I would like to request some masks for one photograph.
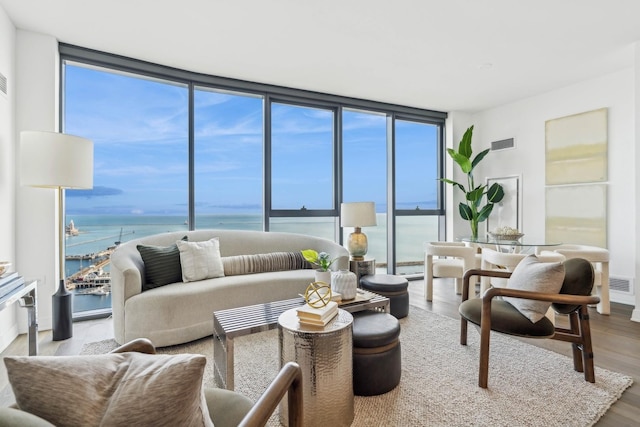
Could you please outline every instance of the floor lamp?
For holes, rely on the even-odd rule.
[[[58,194],[59,258],[59,285],[57,291],[52,297],[52,319],[53,341],[69,339],[73,335],[72,316],[72,293],[66,288],[64,264],[65,258],[65,244],[64,189],[89,189],[93,187],[93,145],[92,141],[75,136],[54,132],[32,131],[23,131],[20,135],[20,158],[21,184],[26,186],[56,189]]]

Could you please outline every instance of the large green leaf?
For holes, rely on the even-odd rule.
[[[471,169],[472,167],[470,159],[459,153],[449,148],[447,151],[453,160],[459,165],[461,169],[464,173],[468,173]]]
[[[484,186],[481,186],[467,193],[466,198],[468,200],[474,202],[479,201],[482,197],[484,193]]]
[[[478,218],[478,222],[482,222],[482,221],[486,220],[492,211],[494,205],[490,203],[486,205],[480,210],[480,211],[477,218]]]
[[[466,157],[467,159],[471,159],[472,151],[471,145],[473,130],[473,125],[467,129],[464,134],[460,142],[458,151],[461,155]]]
[[[473,160],[472,163],[472,169],[489,153],[490,149],[486,149],[478,154]]]
[[[487,192],[487,200],[491,203],[499,203],[504,197],[504,191],[501,185],[497,183],[493,183]]]
[[[440,181],[456,186],[462,191],[466,194],[466,190],[462,184],[456,182],[446,178],[441,178]]]
[[[473,217],[473,213],[470,207],[464,203],[461,202],[459,205],[459,209],[460,215],[464,220],[471,220]]]

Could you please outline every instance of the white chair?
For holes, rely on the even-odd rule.
[[[488,248],[482,248],[482,262],[481,269],[484,270],[512,271],[522,259],[529,255],[524,253],[501,252]],[[482,276],[481,282],[480,294],[483,294],[490,286],[499,287],[506,287],[506,279],[498,279],[494,278],[492,281],[490,277]],[[544,254],[538,254],[537,257],[543,262],[562,262],[566,259],[561,253],[550,253],[548,252]]]
[[[462,280],[466,271],[475,267],[475,255],[476,249],[457,242],[429,242],[425,244],[425,266],[424,270],[425,298],[428,301],[432,301],[433,295],[433,277],[441,277],[456,278],[456,283],[455,288],[456,294],[461,294],[462,290]]]
[[[609,251],[603,248],[593,246],[572,244],[568,244],[558,246],[553,248],[552,252],[556,252],[564,255],[567,259],[574,258],[581,258],[585,259],[591,263],[594,269],[595,276],[594,281],[594,292],[600,297],[600,301],[596,306],[598,313],[605,315],[610,315],[609,276],[609,262],[610,258]],[[543,255],[552,251],[542,251]]]

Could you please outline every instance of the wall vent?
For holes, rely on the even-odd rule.
[[[616,277],[610,276],[610,284],[609,282],[610,290],[613,291],[628,294],[633,294],[633,284],[631,278],[621,277]]]
[[[6,95],[7,95],[7,79],[1,72],[0,74],[0,93]]]
[[[491,142],[491,150],[494,151],[506,149],[510,148],[514,148],[514,138],[511,138],[507,139],[496,141]]]

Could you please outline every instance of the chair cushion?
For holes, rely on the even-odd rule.
[[[464,273],[464,262],[460,259],[438,259],[433,261],[433,265],[432,270],[434,277],[462,277]]]
[[[202,389],[202,379],[207,357],[200,355],[153,355],[131,352],[114,354],[83,356],[4,357],[8,376],[19,408],[48,421],[57,426],[100,425],[124,425],[147,426],[171,425],[180,426],[213,426]]]
[[[188,282],[220,277],[224,277],[224,269],[220,253],[219,239],[215,237],[209,240],[200,242],[192,242],[180,241],[176,242],[178,248],[180,253],[180,259],[183,282]]]
[[[540,262],[535,255],[530,255],[521,260],[513,271],[513,272],[507,283],[507,288],[527,291],[549,293],[558,293],[562,286],[565,274],[565,269],[563,263],[559,262]],[[544,317],[551,304],[550,302],[508,297],[504,297],[504,300],[510,303],[532,322],[537,322]]]
[[[27,412],[14,408],[6,407],[8,408],[0,408],[0,427],[15,427],[19,426],[38,427],[55,427],[54,425],[43,419]]]
[[[253,403],[250,399],[238,393],[224,389],[204,387],[205,398],[208,406],[208,410],[215,427],[237,427],[247,413],[251,410]]]
[[[550,337],[554,335],[554,325],[549,319],[543,316],[540,321],[533,323],[513,306],[509,303],[494,298],[492,301],[491,312],[491,329],[502,333],[520,336],[540,338]],[[479,326],[481,323],[482,303],[482,299],[478,298],[474,298],[460,303],[459,309],[460,315],[470,322]]]

